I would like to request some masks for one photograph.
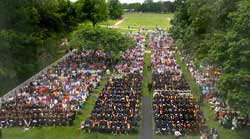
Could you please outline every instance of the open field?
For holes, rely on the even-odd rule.
[[[141,27],[152,30],[153,29],[155,29],[155,27],[163,28],[163,29],[167,30],[171,27],[170,22],[170,21],[173,17],[174,14],[166,14],[148,13],[127,13],[123,16],[126,17],[126,20],[119,25],[119,28],[133,29],[137,29]]]
[[[97,24],[103,27],[106,27],[114,25],[115,23],[119,21],[120,20],[116,20],[108,19],[110,20]]]
[[[170,22],[171,20],[174,16],[174,14],[170,13],[165,14],[153,13],[126,13],[123,17],[124,21],[119,24],[115,29],[119,31],[120,32],[125,33],[129,31],[136,32],[137,32],[140,27],[142,27],[149,30],[153,30],[157,27],[164,29],[166,31],[168,31],[169,30],[171,26]],[[120,21],[118,20],[109,20],[100,24],[98,24],[102,27],[110,27],[116,23]]]

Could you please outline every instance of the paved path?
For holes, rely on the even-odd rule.
[[[141,135],[141,139],[153,139],[153,135],[152,122],[153,111],[152,110],[152,105],[150,96],[144,96],[142,100],[142,124]]]
[[[127,19],[127,17],[123,18],[122,20],[120,20],[110,27],[111,28],[118,28],[118,25],[122,23],[123,21]]]

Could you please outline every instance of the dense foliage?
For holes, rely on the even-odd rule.
[[[70,29],[70,23],[62,22],[64,18],[70,18],[70,13],[66,12],[62,13],[64,7],[68,9],[71,6],[69,1],[44,0],[42,1],[32,0],[34,1],[26,0],[0,0],[0,15],[1,19],[0,28],[0,41],[1,47],[0,53],[1,57],[0,64],[0,74],[1,88],[0,92],[2,92],[2,88],[5,88],[7,85],[13,83],[7,82],[12,80],[18,82],[22,81],[33,74],[39,69],[41,64],[55,55],[56,47],[53,46],[55,38],[55,33],[60,33]]]
[[[88,26],[84,25],[86,26],[79,26],[79,28],[71,34],[71,43],[72,47],[88,49],[91,49],[102,50],[108,53],[113,55],[114,57],[118,57],[120,53],[120,52],[124,51],[130,47],[135,45],[133,41],[126,35],[122,34],[115,30],[111,30],[107,28],[95,27]]]
[[[250,1],[248,0],[196,0],[177,0],[178,9],[174,19],[172,22],[173,26],[171,30],[172,35],[177,41],[177,45],[183,51],[190,54],[198,65],[210,64],[216,68],[221,69],[223,73],[220,79],[218,88],[221,96],[233,107],[247,113],[250,113],[250,37]]]
[[[78,0],[76,4],[78,8],[77,9],[78,15],[79,13],[79,18],[82,20],[87,20],[91,22],[94,26],[98,23],[104,21],[106,21],[108,18],[108,13],[109,13],[107,4],[105,0]]]
[[[144,3],[140,4],[142,3],[137,3],[123,4],[123,8],[129,11],[136,12],[155,12],[159,13],[166,12],[175,12],[176,8],[176,3],[174,2],[169,1],[165,1],[153,2],[153,0],[145,0]]]
[[[43,67],[50,63],[58,57],[59,47],[60,40],[77,27],[80,22],[91,21],[94,25],[99,22],[105,21],[108,17],[108,7],[105,0],[80,0],[75,3],[70,2],[70,0],[0,0],[0,45],[1,43],[0,52],[0,94],[4,93],[32,75]]]
[[[109,14],[110,18],[113,19],[120,19],[122,17],[123,13],[123,9],[122,4],[118,1],[120,0],[108,0]]]

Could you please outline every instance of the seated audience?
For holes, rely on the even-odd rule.
[[[0,113],[0,127],[12,127],[16,126],[30,128],[28,127],[49,126],[60,126],[73,125],[77,112],[82,108],[84,103],[89,95],[89,92],[98,85],[101,79],[101,73],[106,67],[105,65],[108,60],[107,56],[104,52],[100,51],[82,50],[78,50],[69,54],[69,56],[45,72],[40,74],[29,83],[17,90],[15,96],[10,97],[6,102],[2,105]]]
[[[134,37],[137,42],[136,47],[129,49],[121,54],[121,63],[115,66],[115,73],[120,75],[117,77],[111,77],[107,84],[103,89],[98,98],[92,111],[90,118],[81,124],[81,128],[86,132],[96,132],[118,134],[125,134],[132,133],[136,132],[137,123],[139,116],[140,97],[142,84],[143,68],[144,64],[143,60],[144,58],[145,48],[144,44],[145,38],[144,36],[139,34]]]

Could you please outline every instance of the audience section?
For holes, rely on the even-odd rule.
[[[153,105],[155,126],[155,134],[173,134],[178,137],[178,136],[190,133],[198,129],[198,122],[200,118],[200,110],[199,106],[194,99],[191,93],[190,88],[187,82],[184,78],[180,67],[177,63],[175,59],[175,49],[172,38],[157,32],[150,35],[151,57],[151,62],[153,78],[152,85],[152,89],[154,90],[153,99]]]
[[[121,54],[121,60],[120,64],[116,65],[114,69],[115,74],[111,77],[106,85],[103,89],[98,98],[96,102],[93,110],[91,114],[90,118],[82,123],[81,128],[86,132],[96,132],[118,134],[125,134],[134,133],[137,131],[139,115],[140,99],[142,87],[143,75],[143,70],[144,62],[143,62],[145,50],[145,45],[144,47],[145,40],[145,36],[141,34],[133,36],[137,43],[136,47],[129,49]]]
[[[50,68],[45,72],[40,74],[39,76],[19,90],[17,90],[14,96],[9,97],[7,101],[2,105],[0,113],[0,127],[13,127],[15,126],[29,128],[29,127],[54,126],[60,126],[73,125],[74,120],[76,115],[83,106],[85,101],[88,97],[91,90],[97,87],[101,79],[101,73],[105,70],[106,66],[105,65],[110,61],[108,57],[105,53],[101,51],[81,50],[76,50],[71,52],[67,58],[51,68]]]

